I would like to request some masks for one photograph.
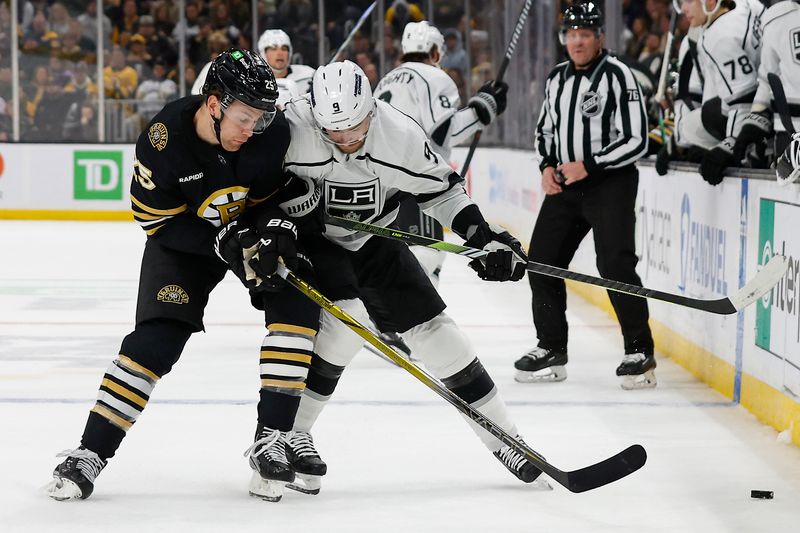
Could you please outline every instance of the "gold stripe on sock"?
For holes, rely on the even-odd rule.
[[[110,421],[113,424],[117,426],[126,431],[132,427],[133,423],[129,421],[122,418],[103,406],[98,404],[94,404],[96,405],[90,410],[94,412]]]
[[[312,356],[308,354],[262,350],[261,355],[262,359],[267,359],[271,361],[278,361],[282,360],[299,362],[309,364],[311,363]]]
[[[154,381],[157,381],[161,378],[148,369],[142,366],[134,361],[128,357],[121,354],[119,356],[119,361],[125,366],[135,371],[143,374],[147,376]]]
[[[308,336],[313,338],[317,335],[317,331],[309,328],[289,324],[279,323],[274,323],[272,324],[268,324],[267,327],[270,331],[280,331],[299,334]]]
[[[116,383],[104,378],[101,383],[102,386],[125,397],[143,408],[147,405],[147,400],[143,398],[134,392]]]

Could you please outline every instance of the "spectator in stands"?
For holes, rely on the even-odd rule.
[[[84,12],[77,17],[77,20],[81,25],[83,37],[90,40],[95,44],[97,39],[98,22],[97,9],[97,1],[90,0],[87,4]],[[110,46],[110,35],[112,31],[112,24],[110,18],[103,14],[101,20],[105,44],[106,46]]]
[[[644,46],[638,57],[638,62],[643,65],[655,76],[659,76],[663,55],[663,51],[661,47],[662,40],[660,35],[654,32],[648,33],[644,42]]]
[[[462,79],[467,79],[468,67],[468,63],[467,56],[461,41],[461,34],[455,29],[451,28],[444,31],[445,45],[445,51],[444,56],[440,61],[441,67],[446,70],[450,69],[458,71]]]
[[[145,40],[148,55],[152,58],[161,57],[169,66],[177,64],[177,53],[164,34],[159,33],[156,29],[154,18],[148,14],[140,17],[138,28],[138,32]]]
[[[127,64],[135,70],[139,79],[143,79],[150,72],[150,68],[153,58],[148,52],[145,39],[141,34],[137,33],[132,36],[128,44],[128,52],[126,60]]]
[[[629,30],[626,28],[624,36],[627,40],[625,47],[625,55],[632,60],[636,60],[641,53],[644,47],[645,41],[648,35],[648,22],[645,16],[641,16],[634,19]]]
[[[96,142],[98,139],[98,133],[97,114],[94,105],[91,101],[87,100],[86,101],[73,103],[70,108],[64,121],[62,137],[67,141],[74,142]]]
[[[71,73],[70,81],[64,86],[64,92],[68,94],[82,95],[84,98],[89,97],[97,97],[97,86],[92,80],[88,71],[88,64],[84,61],[79,61]]]
[[[69,14],[65,6],[59,2],[54,2],[49,9],[49,27],[51,31],[55,31],[58,35],[63,35],[67,33],[69,29],[69,24],[72,19]]]
[[[425,19],[425,15],[416,3],[409,3],[404,0],[394,0],[391,5],[386,11],[385,16],[385,22],[391,29],[393,35],[401,35],[406,25],[410,22],[419,22]]]
[[[110,64],[104,70],[104,81],[105,97],[115,99],[126,99],[132,97],[138,84],[138,76],[135,70],[131,67],[127,65],[125,55],[123,49],[119,45],[115,45],[112,50],[110,58]]]
[[[70,28],[68,32],[62,36],[61,43],[61,58],[69,61],[73,63],[78,62],[90,55],[93,62],[96,50],[94,42],[83,35],[81,26],[78,21],[73,19],[70,23]]]
[[[171,10],[171,5],[165,1],[161,1],[153,4],[153,18],[156,33],[165,37],[173,34],[177,19],[178,19],[177,12],[173,14]]]
[[[35,117],[37,108],[45,93],[50,75],[47,66],[39,66],[35,68],[33,77],[30,82],[24,85],[22,89],[23,111],[23,117],[31,126]]]
[[[44,50],[49,49],[49,45],[45,42],[45,37],[48,32],[48,25],[47,20],[43,12],[39,11],[33,17],[30,28],[23,38],[22,52],[27,53],[42,53]]]
[[[211,20],[214,31],[222,32],[226,37],[228,42],[237,42],[240,33],[239,29],[231,18],[228,5],[225,3],[218,3],[213,11],[212,20]]]
[[[188,46],[191,41],[200,31],[199,23],[200,19],[200,10],[198,4],[195,2],[187,2],[185,8],[185,20],[177,22],[172,33],[172,38],[178,43],[182,36],[185,38]]]
[[[148,122],[157,112],[161,110],[166,103],[177,97],[178,88],[175,82],[166,78],[167,68],[166,62],[161,58],[156,58],[149,78],[144,80],[139,86],[136,92],[136,99],[138,102],[138,113],[141,119],[142,126]]]
[[[209,19],[201,16],[198,20],[199,32],[191,39],[188,52],[190,60],[197,70],[201,69],[209,60],[210,53],[208,40],[212,32],[212,27]]]
[[[59,138],[62,133],[63,126],[69,107],[71,103],[72,95],[65,94],[61,86],[51,75],[51,79],[47,81],[46,87],[41,99],[37,105],[33,122],[34,130],[34,139],[40,141],[51,141]]]
[[[139,21],[138,9],[135,0],[124,0],[122,7],[121,19],[115,25],[112,34],[112,40],[114,43],[125,47],[133,34],[137,32]]]

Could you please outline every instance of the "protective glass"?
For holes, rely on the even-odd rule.
[[[324,128],[320,128],[321,138],[328,143],[340,146],[351,146],[359,143],[365,139],[368,133],[371,122],[372,114],[371,112],[362,122],[355,126],[345,130],[328,130]]]

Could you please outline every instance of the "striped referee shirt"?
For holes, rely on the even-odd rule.
[[[548,76],[545,88],[545,97],[537,124],[536,139],[537,149],[542,160],[539,169],[568,162],[583,161],[589,176],[600,174],[607,170],[624,167],[633,163],[647,152],[648,126],[641,90],[631,70],[618,59],[604,51],[586,70],[576,70],[572,61],[567,61],[556,66]]]

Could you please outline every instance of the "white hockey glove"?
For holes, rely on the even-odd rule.
[[[518,281],[525,275],[528,259],[519,241],[504,229],[484,222],[479,226],[474,226],[468,232],[468,238],[464,245],[485,250],[490,254],[480,259],[475,259],[468,264],[475,271],[481,279],[492,281]]]

